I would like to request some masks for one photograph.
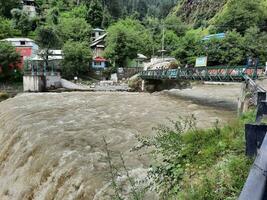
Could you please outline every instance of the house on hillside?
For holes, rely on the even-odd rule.
[[[37,55],[39,48],[39,46],[32,40],[28,38],[8,38],[0,41],[5,42],[10,42],[12,46],[14,46],[15,47],[17,52],[20,53],[21,57],[21,62],[18,66],[19,69],[23,69],[23,66],[24,60],[30,57]]]
[[[92,68],[96,70],[102,70],[106,68],[108,63],[106,59],[103,56],[105,48],[105,39],[107,35],[107,34],[104,30],[100,29],[93,29],[92,38],[92,42],[90,46],[92,50],[93,54],[93,57]]]
[[[35,1],[36,0],[22,0],[22,6],[23,4],[22,10],[28,13],[30,17],[36,17],[37,13],[37,5]]]

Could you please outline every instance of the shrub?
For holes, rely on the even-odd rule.
[[[224,199],[236,199],[242,188],[247,176],[252,163],[250,159],[246,158],[244,152],[245,147],[244,134],[244,123],[253,121],[253,111],[241,117],[243,118],[223,127],[219,127],[217,123],[210,129],[203,130],[195,128],[196,120],[193,116],[184,119],[180,118],[176,121],[171,121],[172,126],[168,127],[162,126],[156,128],[158,134],[153,138],[141,138],[140,140],[144,146],[151,146],[155,149],[153,153],[157,162],[151,167],[150,176],[157,184],[157,191],[161,194],[161,198],[168,199],[201,199],[205,200]]]

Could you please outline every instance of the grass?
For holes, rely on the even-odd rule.
[[[195,118],[180,119],[173,123],[173,127],[166,127],[162,126],[156,129],[158,133],[156,137],[141,139],[141,142],[147,146],[152,146],[156,147],[153,153],[157,162],[151,167],[150,176],[157,184],[157,190],[161,195],[161,199],[209,200],[232,199],[236,199],[241,191],[247,177],[253,161],[245,156],[245,144],[244,123],[255,122],[255,112],[253,111],[246,114],[239,119],[223,127],[219,127],[217,122],[213,128],[204,130],[197,129],[195,126]]]

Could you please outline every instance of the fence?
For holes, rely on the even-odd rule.
[[[251,157],[256,156],[256,158],[251,169],[248,177],[241,193],[238,200],[263,200],[267,199],[267,190],[266,186],[267,180],[267,138],[266,134],[267,130],[267,125],[261,124],[263,117],[267,114],[267,110],[266,91],[265,89],[259,86],[252,80],[248,77],[246,77],[247,83],[251,90],[255,90],[254,91],[257,95],[256,101],[257,107],[257,113],[256,118],[254,124],[245,124],[246,146],[246,155]]]

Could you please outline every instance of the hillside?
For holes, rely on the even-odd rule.
[[[192,24],[196,27],[205,26],[207,25],[207,21],[215,16],[217,12],[219,12],[227,2],[227,0],[219,0],[221,1],[215,0],[201,0],[203,1],[195,0],[181,0],[183,1],[179,2],[177,6],[173,9],[172,13],[180,17],[187,23]]]

